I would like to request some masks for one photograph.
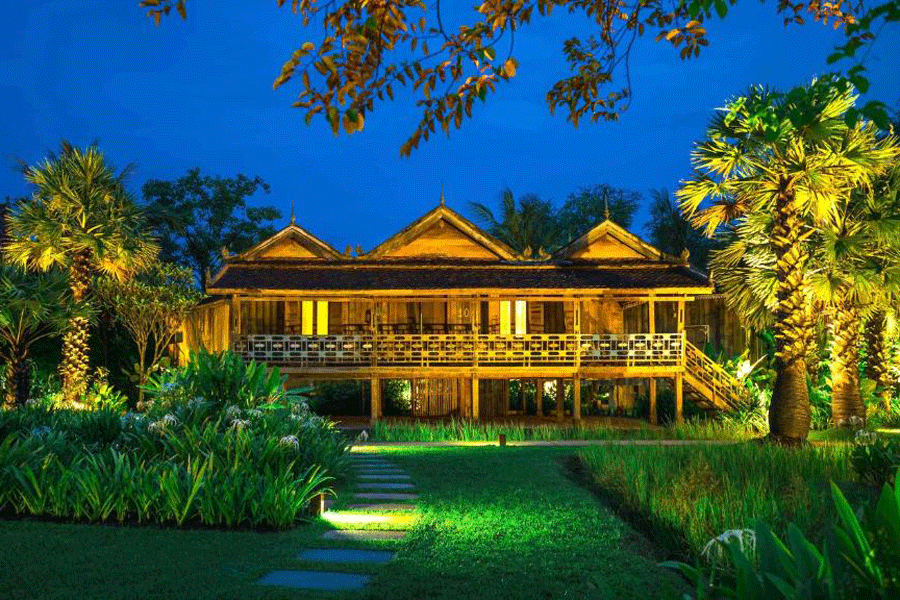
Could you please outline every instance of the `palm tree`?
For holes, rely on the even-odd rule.
[[[69,317],[75,312],[84,315],[84,308],[74,306],[69,300],[68,287],[65,280],[58,271],[37,274],[27,273],[18,266],[0,264],[0,356],[6,363],[6,402],[10,405],[21,405],[27,400],[30,387],[26,362],[32,345],[43,338],[54,336],[64,329]]]
[[[832,217],[830,225],[823,229],[814,267],[810,276],[811,286],[816,295],[829,309],[831,337],[832,418],[837,425],[848,425],[854,417],[865,421],[866,411],[860,388],[860,332],[865,315],[880,312],[896,299],[896,292],[900,287],[900,251],[897,243],[900,238],[900,212],[885,212],[897,207],[887,207],[878,201],[884,199],[869,193],[857,193],[845,207]]]
[[[60,153],[51,155],[41,164],[24,168],[25,179],[35,188],[31,198],[18,203],[8,220],[9,238],[6,253],[12,261],[33,270],[44,271],[59,269],[65,273],[73,302],[79,303],[89,299],[92,275],[99,272],[122,280],[148,265],[157,254],[157,247],[143,232],[140,216],[123,183],[128,170],[117,173],[106,162],[102,153],[95,144],[81,150],[63,141]],[[89,320],[85,315],[77,314],[70,317],[63,339],[63,353],[60,371],[66,401],[72,403],[80,400],[85,390],[88,365]]]
[[[843,204],[852,192],[886,170],[899,151],[891,139],[879,138],[875,126],[860,120],[851,128],[844,116],[854,106],[856,97],[852,90],[825,79],[782,95],[758,87],[732,102],[713,119],[705,141],[696,145],[692,159],[697,174],[677,191],[683,211],[711,237],[724,225],[737,223],[750,214],[769,213],[773,218],[767,239],[774,253],[774,279],[776,298],[773,321],[776,340],[775,380],[769,417],[771,440],[782,443],[799,443],[806,439],[810,422],[810,407],[807,386],[806,354],[814,329],[810,319],[810,306],[804,289],[809,259],[808,238]]]
[[[517,203],[511,189],[507,188],[500,193],[500,213],[496,217],[491,208],[482,203],[472,202],[471,206],[477,221],[481,223],[489,233],[528,258],[540,249],[551,250],[562,244],[552,204],[532,194],[527,194],[520,197]]]
[[[865,376],[875,382],[877,393],[881,395],[885,407],[889,409],[892,384],[890,370],[892,346],[889,340],[892,333],[895,338],[900,314],[900,291],[883,288],[886,293],[883,297],[882,302],[871,311],[864,325],[864,333],[867,355]],[[879,224],[889,226],[895,222],[900,211],[900,162],[886,177],[880,178],[873,192],[875,198],[889,218],[879,218]],[[896,243],[889,240],[882,252],[896,250]],[[900,120],[894,125],[895,131],[900,130]]]

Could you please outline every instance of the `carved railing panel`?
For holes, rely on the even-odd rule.
[[[675,333],[645,334],[523,334],[515,335],[458,333],[454,334],[371,334],[320,336],[280,335],[251,335],[240,337],[233,349],[245,358],[265,362],[310,367],[371,366],[510,366],[519,367],[542,366],[572,366],[578,364],[589,366],[656,367],[680,367],[684,360],[684,335]]]

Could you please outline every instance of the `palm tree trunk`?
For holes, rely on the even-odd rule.
[[[832,374],[832,419],[837,426],[849,426],[853,417],[865,421],[865,407],[860,393],[859,358],[859,317],[857,308],[850,300],[844,299],[836,306],[831,324],[832,342],[831,370]]]
[[[64,398],[68,404],[80,402],[86,390],[89,365],[88,351],[89,329],[89,322],[87,318],[80,316],[75,316],[69,320],[68,326],[63,338],[62,357],[60,368]],[[88,253],[84,252],[75,256],[69,274],[69,283],[72,293],[73,301],[77,303],[83,302],[88,293],[90,276],[90,266]]]
[[[887,325],[887,315],[885,311],[879,310],[872,314],[867,320],[864,328],[867,351],[866,377],[875,382],[884,403],[885,409],[890,410],[891,386],[889,369],[890,357],[885,338]]]
[[[771,237],[776,256],[777,302],[774,329],[776,341],[775,380],[769,415],[770,439],[778,443],[795,444],[802,443],[807,437],[811,419],[811,413],[807,385],[807,370],[805,359],[810,342],[811,332],[807,302],[803,287],[808,256],[801,237],[802,220],[797,215],[790,181],[784,178],[781,182],[781,190],[776,201]]]

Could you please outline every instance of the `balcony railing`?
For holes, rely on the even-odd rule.
[[[684,366],[684,335],[676,333],[634,334],[529,334],[513,335],[469,333],[423,334],[366,333],[360,334],[317,336],[291,335],[245,335],[236,340],[234,350],[245,358],[273,364],[303,368],[358,367],[544,367],[565,366],[656,367],[673,368]]]

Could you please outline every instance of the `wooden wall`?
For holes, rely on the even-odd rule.
[[[182,340],[178,345],[179,361],[186,359],[190,351],[202,348],[215,352],[219,352],[229,349],[230,313],[230,303],[224,300],[202,304],[196,308],[181,327]]]
[[[736,313],[727,307],[723,295],[700,297],[693,301],[685,302],[685,329],[688,341],[703,350],[708,346],[716,353],[723,352],[728,356],[740,354],[749,346],[752,358],[758,357],[763,350],[762,345],[752,332],[742,327]],[[649,331],[647,302],[627,307],[624,311],[624,325],[626,333],[637,333]],[[673,332],[677,330],[677,302],[657,302],[655,310],[656,332]]]

